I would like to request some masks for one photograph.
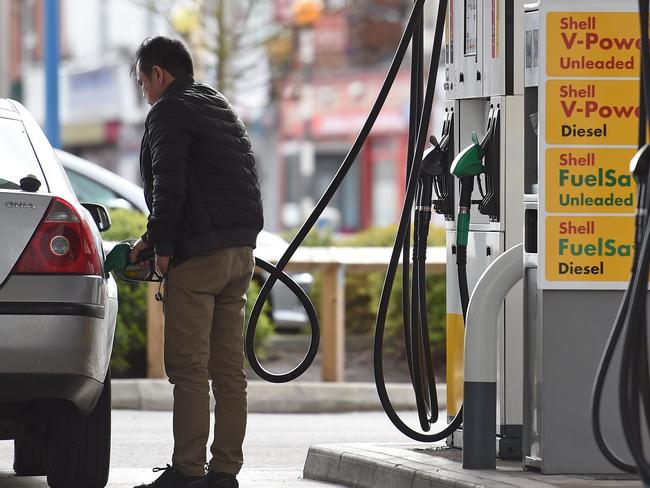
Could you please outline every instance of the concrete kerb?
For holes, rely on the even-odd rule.
[[[344,383],[296,382],[281,384],[272,384],[260,381],[248,381],[248,407],[250,413],[324,413],[380,410],[381,408],[374,383]],[[166,379],[114,379],[112,383],[112,407],[116,409],[159,410],[171,410],[173,403],[172,387]],[[412,410],[416,408],[412,387],[408,384],[395,383],[387,385],[390,398],[395,408],[399,410]],[[437,391],[441,409],[446,408],[446,385],[438,385]]]
[[[466,470],[462,468],[461,452],[444,448],[444,443],[426,444],[412,443],[408,444],[333,444],[310,447],[305,463],[303,474],[305,478],[324,481],[359,488],[579,488],[641,488],[641,481],[616,477],[604,480],[602,476],[576,475],[544,475],[540,473],[524,471],[520,461],[509,461],[497,460],[497,470]],[[452,450],[454,455],[448,456]]]

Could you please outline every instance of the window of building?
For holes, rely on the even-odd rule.
[[[399,186],[403,180],[403,176],[398,174],[400,163],[400,158],[404,159],[406,155],[400,154],[399,139],[395,138],[374,138],[371,143],[371,175],[370,179],[371,189],[371,223],[375,226],[385,226],[395,223],[398,218],[398,209],[400,205],[401,194]]]
[[[359,164],[355,163],[348,172],[341,186],[330,202],[329,207],[337,210],[339,215],[338,230],[347,231],[354,231],[360,229],[361,225],[360,211],[361,205],[360,182],[360,173]],[[316,157],[316,168],[312,186],[312,195],[316,201],[320,198],[330,183],[345,157],[344,153],[318,153]]]

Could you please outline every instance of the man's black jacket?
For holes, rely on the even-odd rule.
[[[217,248],[240,246],[255,247],[257,235],[264,225],[260,189],[251,144],[244,125],[223,95],[206,85],[195,83],[191,77],[176,79],[152,107],[146,119],[140,158],[140,165],[146,202],[150,211],[146,232],[143,238],[155,246],[156,255],[171,256],[176,263],[193,256],[206,254]]]

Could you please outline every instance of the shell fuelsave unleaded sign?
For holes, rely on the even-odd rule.
[[[611,289],[624,288],[630,276],[634,238],[634,212],[636,201],[636,185],[629,171],[629,161],[636,151],[639,116],[639,96],[640,38],[636,2],[625,0],[616,2],[599,0],[588,2],[546,0],[540,5],[539,156],[539,259],[541,288]]]

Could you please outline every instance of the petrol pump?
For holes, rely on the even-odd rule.
[[[611,473],[619,470],[600,453],[593,429],[590,406],[596,372],[628,284],[634,251],[636,189],[635,178],[630,172],[630,162],[637,149],[639,133],[639,84],[640,62],[639,2],[628,0],[597,0],[586,2],[560,0],[544,0],[526,13],[526,127],[524,258],[524,400],[523,465],[549,473]],[[621,348],[615,349],[611,369],[604,380],[597,418],[609,447],[629,465],[631,457],[624,440],[621,418],[627,414],[618,407]],[[639,420],[635,428],[647,442],[647,432]]]
[[[519,0],[484,2],[473,0],[450,0],[445,35],[445,68],[446,130],[452,131],[454,144],[449,149],[461,167],[469,168],[469,172],[450,177],[445,192],[438,192],[438,201],[434,203],[435,210],[445,216],[446,223],[447,273],[446,325],[447,335],[447,408],[451,419],[457,414],[463,401],[463,359],[464,325],[457,269],[459,241],[466,242],[467,282],[470,295],[480,276],[499,255],[522,240],[523,212],[521,203],[524,177],[524,73],[520,68],[524,61],[524,3]],[[503,458],[519,458],[521,454],[522,420],[523,309],[521,285],[517,285],[504,301],[499,323],[497,402],[497,454]],[[459,214],[463,184],[472,186],[469,213]],[[463,448],[463,430],[461,426],[448,440],[448,445]]]

